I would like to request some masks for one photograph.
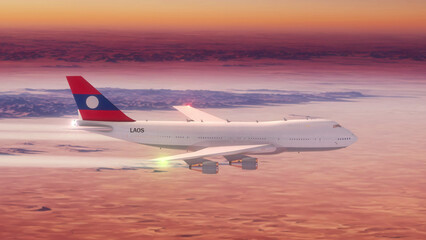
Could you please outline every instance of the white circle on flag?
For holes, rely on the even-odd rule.
[[[94,109],[98,107],[99,105],[99,101],[97,97],[93,96],[89,96],[86,100],[86,102],[87,106],[91,109]]]

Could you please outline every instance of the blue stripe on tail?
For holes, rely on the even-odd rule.
[[[102,95],[98,95],[80,94],[74,94],[74,97],[78,107],[78,109],[83,110],[120,110],[115,106],[106,98]],[[87,103],[87,99],[91,96],[92,96],[96,97],[99,102],[97,106],[94,108],[89,107]]]

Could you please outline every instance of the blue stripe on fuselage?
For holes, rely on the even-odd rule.
[[[114,106],[111,102],[102,95],[79,94],[78,94],[73,94],[79,110],[119,110],[118,108]],[[95,108],[93,109],[88,107],[86,102],[88,97],[91,97],[89,96],[94,96],[98,99],[99,103],[99,105]]]

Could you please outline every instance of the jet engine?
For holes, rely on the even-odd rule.
[[[219,170],[219,164],[220,163],[205,159],[200,158],[202,159],[185,160],[185,162],[189,165],[189,169],[192,170],[201,172],[204,174],[217,174]]]
[[[241,168],[244,170],[256,170],[258,167],[258,159],[256,158],[251,157],[247,156],[238,156],[232,157],[228,156],[226,157],[229,162],[229,165]]]

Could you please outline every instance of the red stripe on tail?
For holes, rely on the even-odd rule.
[[[71,90],[73,94],[91,94],[95,95],[98,94],[102,94],[96,89],[88,82],[82,77],[80,76],[68,76],[66,77],[70,86]]]

